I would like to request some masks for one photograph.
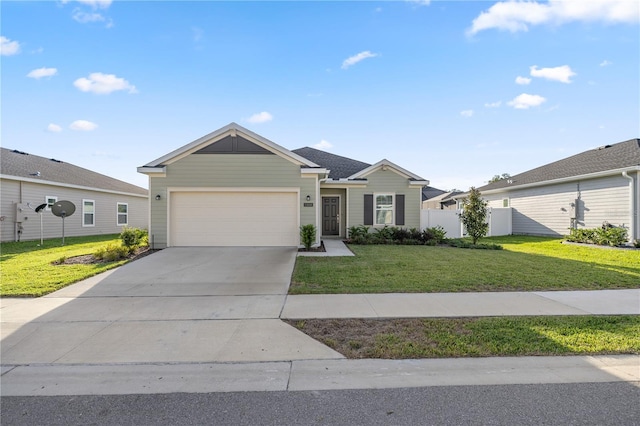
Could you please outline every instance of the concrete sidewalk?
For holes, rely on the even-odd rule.
[[[446,293],[370,294],[294,295],[287,296],[281,318],[292,319],[335,318],[397,318],[420,317],[451,317],[553,315],[640,315],[640,289],[625,289],[621,290],[521,292]]]

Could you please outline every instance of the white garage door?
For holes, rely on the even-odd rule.
[[[170,198],[170,246],[299,246],[298,214],[298,194],[290,192],[172,192]]]

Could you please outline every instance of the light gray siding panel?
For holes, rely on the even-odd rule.
[[[300,167],[276,155],[244,154],[240,155],[228,154],[209,154],[205,155],[190,155],[166,166],[166,177],[150,177],[151,217],[151,234],[157,247],[165,247],[167,243],[167,188],[291,188],[295,187],[300,188],[300,224],[316,224],[316,208],[304,208],[303,204],[307,195],[311,196],[314,206],[320,201],[316,199],[316,179],[301,177]],[[155,194],[161,195],[161,200],[155,200]]]
[[[76,207],[75,214],[65,219],[65,236],[78,236],[108,234],[113,234],[121,232],[122,226],[117,225],[117,203],[127,203],[129,214],[127,226],[148,229],[148,201],[146,197],[138,197],[95,191],[70,188],[59,186],[22,182],[22,193],[20,198],[19,191],[4,191],[5,181],[3,180],[2,204],[4,212],[5,205],[15,212],[13,204],[21,201],[24,206],[17,219],[22,224],[22,231],[21,240],[36,240],[40,238],[40,216],[25,205],[29,202],[33,209],[44,202],[47,196],[57,197],[58,201],[67,200],[72,202]],[[44,239],[62,237],[62,219],[53,215],[50,211],[45,210],[42,214],[43,234]],[[83,199],[95,200],[95,226],[89,227],[82,226],[82,205]],[[11,213],[11,218],[7,217],[4,222],[9,221],[11,232],[4,230],[6,223],[2,224],[3,231],[2,236],[3,241],[14,241],[13,231],[15,214]],[[17,188],[21,184],[16,182]]]
[[[362,225],[364,221],[363,213],[364,209],[364,193],[392,193],[405,195],[405,223],[402,227],[409,228],[420,228],[421,187],[410,187],[408,179],[390,170],[385,171],[379,170],[367,176],[368,184],[366,188],[349,188],[349,222],[348,226],[353,226]]]
[[[14,203],[20,201],[20,182],[4,179],[0,181],[0,215],[3,219],[0,223],[0,235],[1,241],[13,241],[15,238],[15,212]]]
[[[592,228],[601,226],[605,220],[614,225],[629,225],[631,219],[629,211],[629,180],[619,176],[606,177],[519,190],[515,189],[507,193],[493,194],[484,197],[489,203],[489,207],[501,207],[503,198],[508,197],[513,208],[513,234],[520,234],[567,235],[571,225],[572,205],[577,199],[576,224],[577,228]]]

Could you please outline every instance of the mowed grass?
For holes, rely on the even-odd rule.
[[[379,245],[349,245],[356,257],[298,257],[289,294],[355,293],[507,291],[578,290],[629,288],[640,288],[640,250],[616,250],[589,246],[562,244],[561,239],[553,238],[522,236],[485,238],[481,241],[503,245],[504,250],[480,250],[446,247]]]
[[[61,238],[45,240],[43,245],[39,246],[40,241],[33,241],[2,243],[0,255],[0,296],[40,296],[52,292],[68,285],[126,263],[126,260],[96,264],[53,265],[52,263],[61,259],[82,255],[93,254],[98,248],[103,247],[111,243],[120,244],[120,237],[116,234],[85,237],[65,237],[65,246],[61,246]]]
[[[351,359],[364,358],[401,359],[505,356],[547,356],[570,355],[640,354],[640,316],[563,316],[559,317],[521,317],[398,319],[389,320],[369,319],[344,319],[287,321],[302,331]]]

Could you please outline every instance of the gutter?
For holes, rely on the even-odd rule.
[[[637,216],[637,212],[635,209],[635,205],[634,194],[635,196],[634,187],[634,181],[633,177],[628,175],[628,171],[624,170],[626,171],[622,171],[622,176],[629,180],[629,213],[630,217],[629,234],[629,241],[632,242],[636,239],[635,231],[636,232],[635,220]]]

